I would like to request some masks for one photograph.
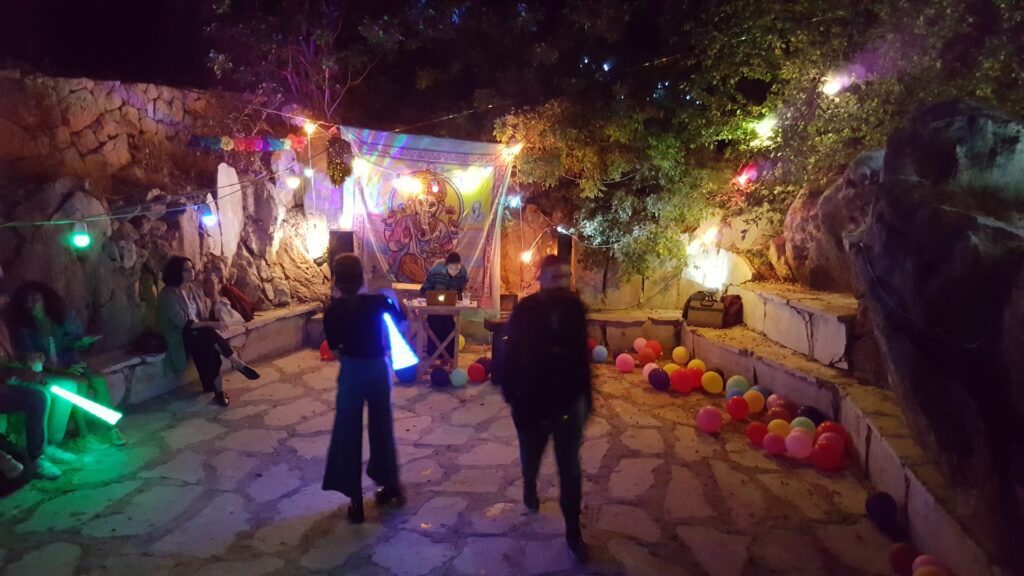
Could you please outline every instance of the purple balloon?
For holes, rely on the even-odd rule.
[[[654,368],[648,375],[648,380],[652,387],[660,391],[664,391],[668,389],[670,385],[670,377],[662,368]]]
[[[431,375],[431,385],[435,387],[446,387],[451,386],[451,381],[449,373],[444,369],[439,367],[432,370]]]

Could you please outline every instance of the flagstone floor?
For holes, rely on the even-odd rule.
[[[229,410],[217,407],[192,391],[160,398],[131,411],[123,422],[131,444],[94,452],[57,482],[35,481],[0,502],[0,570],[11,576],[115,575],[248,576],[296,574],[624,574],[887,574],[888,541],[862,516],[867,485],[852,471],[824,476],[810,468],[772,459],[748,446],[739,424],[727,424],[724,435],[714,439],[695,431],[693,415],[708,399],[660,393],[643,384],[640,374],[621,376],[605,365],[596,369],[595,417],[590,420],[582,452],[584,475],[584,533],[595,556],[590,566],[576,567],[564,544],[553,461],[549,449],[542,472],[541,513],[528,515],[522,505],[516,439],[508,411],[497,389],[488,384],[445,390],[397,385],[394,406],[402,478],[410,500],[403,509],[377,511],[368,498],[366,525],[352,527],[344,520],[345,497],[319,490],[333,414],[336,364],[320,363],[316,352],[304,351],[258,366],[264,379],[252,383],[233,376],[225,379],[234,399]],[[487,351],[478,347],[462,357],[475,358]]]

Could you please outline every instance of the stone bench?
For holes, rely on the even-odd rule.
[[[91,356],[87,359],[93,369],[103,373],[108,381],[114,405],[131,405],[140,403],[171,391],[184,384],[197,381],[197,376],[191,364],[186,372],[181,374],[166,373],[163,355],[151,357],[132,355],[122,351],[110,351]],[[258,312],[253,320],[244,324],[229,327],[222,333],[236,350],[240,358],[248,362],[253,362],[285,354],[301,348],[306,344],[306,323],[323,308],[320,304],[314,303]],[[230,369],[228,364],[224,363],[224,370]]]
[[[613,356],[622,352],[633,353],[633,343],[638,337],[658,341],[668,353],[681,342],[681,332],[683,324],[680,310],[665,310],[590,311],[587,316],[589,336],[599,343],[605,345]]]

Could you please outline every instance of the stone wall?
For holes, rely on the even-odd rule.
[[[52,284],[88,323],[90,331],[105,334],[104,347],[118,347],[151,325],[162,266],[169,255],[180,254],[193,259],[209,292],[225,281],[240,287],[262,309],[323,299],[327,292],[326,276],[304,251],[302,197],[284,185],[284,171],[299,172],[293,151],[229,153],[191,150],[186,146],[192,134],[270,135],[279,137],[296,129],[273,115],[254,115],[244,107],[250,102],[244,95],[202,92],[145,84],[29,76],[0,71],[0,223],[94,219],[87,224],[94,243],[87,250],[75,251],[68,246],[70,224],[0,228],[0,266],[13,280],[38,279]],[[202,226],[193,200],[207,201],[219,218],[215,226]]]

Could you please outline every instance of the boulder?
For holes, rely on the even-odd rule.
[[[217,204],[220,230],[222,239],[222,254],[229,261],[233,258],[238,248],[242,230],[245,223],[244,204],[244,196],[236,170],[229,165],[222,163],[218,166],[217,181]]]
[[[1020,143],[1024,124],[978,106],[957,103],[936,105],[923,110],[889,138],[883,179],[875,187],[877,196],[860,235],[849,237],[857,283],[863,286],[871,323],[890,381],[917,436],[960,491],[976,520],[967,527],[998,561],[1022,568],[1024,562],[1010,535],[1024,533],[1024,435],[1019,424],[1024,421],[1024,329],[1024,186],[1020,171],[1024,164],[1024,150]]]
[[[78,132],[93,123],[100,115],[102,111],[90,92],[86,90],[78,90],[70,93],[61,103],[64,122],[72,132]]]

